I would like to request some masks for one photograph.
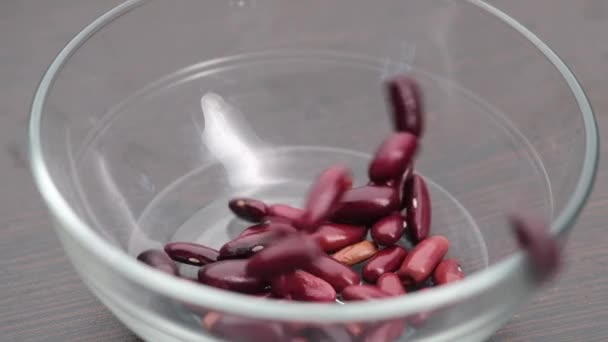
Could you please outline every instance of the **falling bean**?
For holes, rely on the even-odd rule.
[[[438,265],[433,273],[433,279],[436,286],[445,284],[464,279],[464,274],[458,262],[454,259],[445,259]]]
[[[332,255],[332,258],[346,265],[354,265],[370,258],[378,252],[378,248],[373,242],[366,240],[360,242],[342,249],[336,253]]]
[[[326,281],[307,272],[300,270],[296,270],[295,272],[284,274],[273,279],[271,285],[273,293],[276,297],[300,301],[327,302],[334,302],[336,299],[336,293],[333,287]]]
[[[308,231],[313,231],[317,229],[319,224],[327,219],[336,209],[345,192],[352,187],[352,176],[349,170],[342,166],[336,165],[324,170],[313,185],[308,195],[305,207],[304,212],[299,223],[302,228]]]
[[[268,212],[268,216],[272,217],[276,217],[283,218],[292,222],[299,222],[304,214],[304,210],[292,207],[287,205],[281,204],[274,204],[269,207]]]
[[[362,273],[364,279],[368,282],[375,283],[381,275],[387,272],[392,272],[397,270],[400,266],[407,254],[407,251],[403,248],[399,246],[394,246],[382,250],[372,257],[363,268]]]
[[[269,278],[301,268],[308,265],[321,255],[322,251],[317,243],[312,237],[302,234],[293,234],[280,240],[256,254],[250,259],[246,269],[250,274],[265,278]]]
[[[449,242],[444,236],[432,236],[422,241],[411,250],[406,256],[397,273],[406,286],[423,283],[428,278],[447,252],[449,247]]]
[[[406,291],[398,275],[394,273],[385,273],[379,277],[376,283],[376,286],[383,291],[392,296],[397,296],[406,294]]]
[[[320,245],[324,252],[329,253],[333,252],[358,242],[363,240],[367,233],[367,229],[362,226],[357,226],[341,224],[325,223],[320,226],[317,231],[311,235]]]
[[[160,250],[151,249],[141,253],[137,256],[137,260],[166,273],[174,275],[178,275],[178,270],[177,266],[173,260],[164,252]]]
[[[219,256],[219,252],[212,248],[200,244],[184,242],[174,242],[165,245],[164,249],[167,254],[175,261],[196,266],[200,266],[215,262]]]
[[[332,216],[331,221],[342,223],[366,225],[371,224],[395,211],[399,210],[400,205],[399,196],[399,192],[394,187],[384,186],[375,186],[367,185],[346,191],[336,211]]]
[[[417,149],[417,138],[413,134],[402,132],[394,133],[385,140],[379,148],[374,158],[370,164],[368,172],[370,180],[378,185],[386,182],[399,180],[407,169],[411,162]]]
[[[236,198],[229,201],[229,207],[234,214],[238,217],[244,220],[256,223],[261,222],[267,214],[268,209],[267,205],[263,202],[259,200],[252,199],[246,198]]]
[[[424,103],[421,89],[417,82],[413,78],[406,76],[400,76],[389,81],[386,86],[387,92],[387,99],[389,103],[395,131],[409,132],[419,137],[422,136],[424,128]]]
[[[248,274],[246,271],[248,260],[225,260],[210,264],[202,267],[198,272],[198,278],[201,283],[211,286],[232,291],[253,294],[263,292],[268,283],[260,277]]]
[[[247,258],[262,250],[277,240],[295,231],[295,229],[289,225],[283,224],[281,229],[267,230],[249,234],[244,236],[240,236],[225,244],[219,251],[219,260],[232,259]]]
[[[351,285],[344,288],[341,295],[343,300],[348,301],[352,301],[369,300],[385,298],[390,296],[389,294],[374,286],[360,284],[362,285]]]
[[[401,237],[405,229],[405,221],[401,214],[397,212],[384,218],[380,220],[374,224],[371,230],[371,237],[377,244],[387,246],[391,246],[395,244]]]
[[[247,228],[236,237],[239,238],[257,233],[271,231],[276,231],[289,233],[298,231],[293,227],[291,223],[287,221],[280,220],[276,221],[271,219],[268,222],[251,226]]]
[[[424,180],[420,175],[415,174],[406,185],[406,188],[404,197],[406,202],[405,206],[407,210],[406,221],[407,219],[407,228],[409,233],[416,242],[421,241],[430,235],[431,219],[431,204],[430,195],[426,184]]]
[[[310,264],[305,267],[304,270],[328,282],[337,292],[341,292],[346,286],[360,283],[360,276],[353,270],[349,267],[328,256],[324,255],[317,258]]]

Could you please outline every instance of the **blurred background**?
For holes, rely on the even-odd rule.
[[[27,124],[31,99],[43,72],[62,47],[81,29],[94,19],[122,1],[118,0],[0,0],[0,309],[0,341],[139,341],[136,337],[120,324],[83,285],[67,260],[50,225],[46,211],[33,184],[29,170],[27,151]],[[602,162],[593,196],[569,241],[566,251],[566,266],[560,277],[536,295],[534,300],[520,310],[508,325],[499,331],[491,341],[606,341],[608,337],[608,237],[606,232],[605,213],[608,206],[608,166]],[[573,70],[586,90],[596,113],[601,133],[608,131],[608,0],[487,0],[492,4],[519,20],[555,50]],[[504,60],[521,58],[515,55]],[[601,157],[606,160],[604,148]]]

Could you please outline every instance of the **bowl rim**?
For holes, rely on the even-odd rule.
[[[35,181],[46,204],[56,220],[57,229],[61,228],[110,268],[131,281],[165,296],[214,310],[246,316],[281,321],[299,320],[315,322],[344,322],[394,318],[429,310],[469,298],[495,287],[525,270],[526,256],[522,251],[518,251],[484,270],[475,273],[460,282],[399,298],[364,302],[349,303],[346,311],[341,305],[271,301],[225,291],[179,279],[148,267],[115,246],[107,242],[84,222],[67,202],[54,183],[45,163],[41,143],[41,122],[47,96],[57,76],[73,53],[100,29],[118,17],[143,4],[147,0],[127,0],[96,19],[74,37],[60,52],[46,71],[36,91],[31,108],[29,127],[30,163]],[[508,15],[483,0],[466,0],[473,5],[502,21],[531,42],[561,74],[573,93],[581,112],[585,130],[585,155],[580,175],[575,190],[564,208],[551,224],[551,232],[557,237],[563,237],[571,228],[580,213],[592,190],[598,165],[599,142],[598,129],[592,108],[583,89],[572,72],[556,53],[528,29]],[[533,277],[526,277],[526,282],[533,282]]]

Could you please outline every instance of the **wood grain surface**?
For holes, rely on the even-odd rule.
[[[0,4],[0,173],[1,177],[0,210],[0,341],[138,341],[137,337],[113,317],[82,284],[66,258],[50,226],[48,216],[33,184],[28,167],[26,131],[30,101],[42,73],[62,46],[89,22],[121,1],[117,0],[2,0]],[[567,265],[560,277],[537,294],[533,300],[519,311],[490,341],[496,342],[513,341],[608,341],[608,235],[606,229],[606,213],[608,209],[608,166],[602,162],[593,196],[569,241],[566,250]],[[535,32],[560,54],[573,70],[587,91],[596,112],[601,132],[608,131],[608,0],[490,0],[493,4],[515,17]],[[605,161],[608,153],[603,149],[602,157]]]

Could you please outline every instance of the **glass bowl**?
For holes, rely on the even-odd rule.
[[[30,126],[31,160],[35,179],[54,218],[56,230],[72,262],[86,284],[115,315],[142,338],[154,341],[202,341],[222,338],[264,342],[303,326],[338,332],[325,340],[338,340],[343,329],[406,320],[408,327],[399,339],[432,341],[483,340],[497,330],[538,285],[523,253],[517,250],[505,217],[511,209],[526,208],[552,221],[552,234],[563,240],[573,225],[592,187],[598,156],[598,135],[592,111],[580,85],[562,61],[543,42],[507,15],[481,1],[314,0],[306,2],[262,0],[206,1],[128,1],[119,5],[86,27],[61,51],[44,76],[34,99]],[[357,184],[364,182],[369,155],[391,130],[381,84],[388,77],[405,72],[417,78],[424,89],[428,106],[427,129],[416,168],[429,182],[433,205],[432,232],[451,238],[449,255],[460,260],[468,277],[462,282],[396,298],[339,305],[287,302],[235,294],[169,276],[136,261],[134,256],[146,248],[158,248],[168,241],[199,241],[216,248],[245,227],[231,216],[225,203],[233,196],[246,195],[274,203],[300,204],[312,179],[327,165],[339,161],[353,168]],[[209,311],[221,312],[239,322],[234,330],[217,334],[206,331],[199,316]],[[270,329],[275,335],[260,337]],[[246,330],[246,337],[233,335]]]

